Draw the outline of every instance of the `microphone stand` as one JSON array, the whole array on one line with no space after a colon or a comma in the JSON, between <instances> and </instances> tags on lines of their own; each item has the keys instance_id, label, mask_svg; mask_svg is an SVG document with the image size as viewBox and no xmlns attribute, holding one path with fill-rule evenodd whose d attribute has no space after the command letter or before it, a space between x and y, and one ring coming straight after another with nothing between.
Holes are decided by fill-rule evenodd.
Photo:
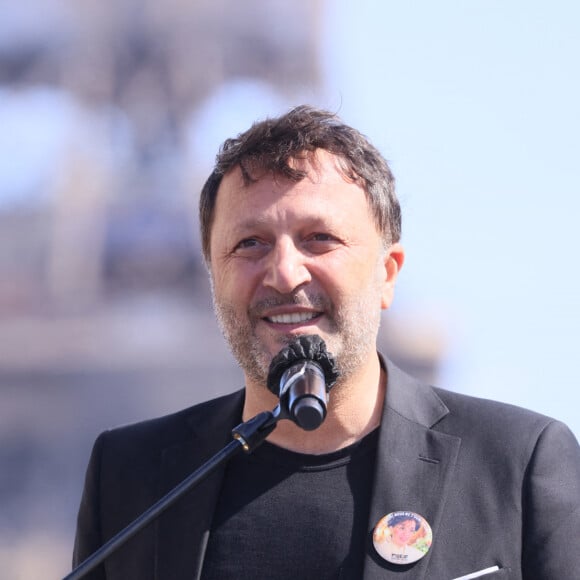
<instances>
[{"instance_id":1,"label":"microphone stand","mask_svg":"<svg viewBox=\"0 0 580 580\"><path fill-rule=\"evenodd\" d=\"M259 446L275 428L279 420L290 417L279 405L272 411L266 411L239 425L232 430L233 440L163 497L127 526L104 544L62 580L77 580L81 578L100 564L127 541L158 517L185 494L196 486L219 467L242 450L249 454Z\"/></svg>"}]
</instances>

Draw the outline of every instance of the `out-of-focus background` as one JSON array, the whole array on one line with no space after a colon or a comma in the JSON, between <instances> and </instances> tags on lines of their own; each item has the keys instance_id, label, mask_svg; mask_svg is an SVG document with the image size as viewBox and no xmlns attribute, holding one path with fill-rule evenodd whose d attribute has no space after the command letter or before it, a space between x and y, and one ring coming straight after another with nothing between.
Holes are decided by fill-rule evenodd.
<instances>
[{"instance_id":1,"label":"out-of-focus background","mask_svg":"<svg viewBox=\"0 0 580 580\"><path fill-rule=\"evenodd\" d=\"M92 441L105 428L166 413L242 386L241 377L214 324L206 276L199 258L196 209L198 192L222 140L247 128L251 122L307 102L330 109L368 135L392 163L404 212L404 241L408 254L394 309L386 315L380 346L410 372L450 389L522 405L564 420L580 435L580 399L576 367L580 313L578 254L580 250L580 98L578 6L573 0L395 2L320 0L195 0L140 1L0 0L0 579L60 578L69 571L76 513Z\"/></svg>"}]
</instances>

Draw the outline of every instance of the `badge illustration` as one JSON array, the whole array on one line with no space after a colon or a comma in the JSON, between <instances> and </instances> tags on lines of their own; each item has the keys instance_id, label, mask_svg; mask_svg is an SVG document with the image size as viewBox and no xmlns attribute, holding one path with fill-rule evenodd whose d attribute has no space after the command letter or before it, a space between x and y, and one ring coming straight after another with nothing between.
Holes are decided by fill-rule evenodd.
<instances>
[{"instance_id":1,"label":"badge illustration","mask_svg":"<svg viewBox=\"0 0 580 580\"><path fill-rule=\"evenodd\" d=\"M424 557L430 548L432 541L432 531L428 522L419 514L409 511L397 511L386 515L376 524L373 534L373 543L377 552L382 558L391 563L401 565L411 564Z\"/></svg>"}]
</instances>

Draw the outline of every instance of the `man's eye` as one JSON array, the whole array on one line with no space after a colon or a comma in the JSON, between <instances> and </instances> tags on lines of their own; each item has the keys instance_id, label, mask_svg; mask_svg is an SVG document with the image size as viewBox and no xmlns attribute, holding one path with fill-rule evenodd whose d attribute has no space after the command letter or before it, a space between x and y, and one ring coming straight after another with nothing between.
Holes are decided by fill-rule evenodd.
<instances>
[{"instance_id":1,"label":"man's eye","mask_svg":"<svg viewBox=\"0 0 580 580\"><path fill-rule=\"evenodd\" d=\"M308 236L307 240L313 242L339 244L341 240L337 236L331 233L325 232L315 232Z\"/></svg>"},{"instance_id":2,"label":"man's eye","mask_svg":"<svg viewBox=\"0 0 580 580\"><path fill-rule=\"evenodd\" d=\"M265 243L259 239L255 238L246 238L237 243L234 249L234 254L253 256L262 251L265 247Z\"/></svg>"},{"instance_id":3,"label":"man's eye","mask_svg":"<svg viewBox=\"0 0 580 580\"><path fill-rule=\"evenodd\" d=\"M260 243L254 238L248 238L241 241L237 244L236 249L242 249L255 247Z\"/></svg>"},{"instance_id":4,"label":"man's eye","mask_svg":"<svg viewBox=\"0 0 580 580\"><path fill-rule=\"evenodd\" d=\"M306 241L308 249L314 253L325 253L337 248L340 244L340 242L336 237L331 234L322 232L318 232L309 236Z\"/></svg>"},{"instance_id":5,"label":"man's eye","mask_svg":"<svg viewBox=\"0 0 580 580\"><path fill-rule=\"evenodd\" d=\"M330 234L322 233L317 233L313 235L312 234L311 239L314 241L332 241L335 239Z\"/></svg>"}]
</instances>

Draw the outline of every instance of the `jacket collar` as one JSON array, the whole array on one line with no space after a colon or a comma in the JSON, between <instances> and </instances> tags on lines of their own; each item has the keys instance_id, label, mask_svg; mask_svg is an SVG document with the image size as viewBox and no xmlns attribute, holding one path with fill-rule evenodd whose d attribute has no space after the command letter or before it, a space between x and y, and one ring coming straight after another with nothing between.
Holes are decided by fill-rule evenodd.
<instances>
[{"instance_id":1,"label":"jacket collar","mask_svg":"<svg viewBox=\"0 0 580 580\"><path fill-rule=\"evenodd\" d=\"M433 389L404 372L393 363L380 355L381 364L387 373L387 391L384 411L391 410L413 423L431 428L448 414L449 410Z\"/></svg>"}]
</instances>

